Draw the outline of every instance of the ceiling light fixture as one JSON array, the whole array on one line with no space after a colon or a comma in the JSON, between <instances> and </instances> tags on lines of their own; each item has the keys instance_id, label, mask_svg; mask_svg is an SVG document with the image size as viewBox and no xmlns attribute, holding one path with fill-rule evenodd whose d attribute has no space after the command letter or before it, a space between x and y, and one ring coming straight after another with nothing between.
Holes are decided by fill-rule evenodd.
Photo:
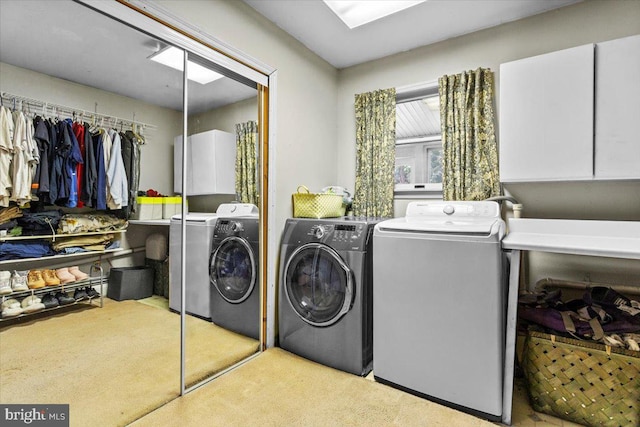
<instances>
[{"instance_id":1,"label":"ceiling light fixture","mask_svg":"<svg viewBox=\"0 0 640 427\"><path fill-rule=\"evenodd\" d=\"M351 29L382 18L424 2L427 0L376 0L372 1L358 0L323 0L328 7Z\"/></svg>"},{"instance_id":2,"label":"ceiling light fixture","mask_svg":"<svg viewBox=\"0 0 640 427\"><path fill-rule=\"evenodd\" d=\"M148 59L180 71L184 71L184 60L183 51L173 46L169 46L149 56ZM224 77L224 76L198 64L188 60L187 78L200 84L204 85Z\"/></svg>"}]
</instances>

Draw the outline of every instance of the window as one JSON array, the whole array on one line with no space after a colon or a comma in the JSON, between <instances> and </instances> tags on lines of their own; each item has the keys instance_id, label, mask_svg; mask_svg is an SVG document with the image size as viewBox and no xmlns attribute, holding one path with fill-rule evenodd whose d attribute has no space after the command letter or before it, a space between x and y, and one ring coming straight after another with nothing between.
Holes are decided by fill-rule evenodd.
<instances>
[{"instance_id":1,"label":"window","mask_svg":"<svg viewBox=\"0 0 640 427\"><path fill-rule=\"evenodd\" d=\"M407 192L412 195L425 194L442 191L442 149L438 90L437 83L397 90L396 118L396 134L395 183L395 191L396 195Z\"/></svg>"}]
</instances>

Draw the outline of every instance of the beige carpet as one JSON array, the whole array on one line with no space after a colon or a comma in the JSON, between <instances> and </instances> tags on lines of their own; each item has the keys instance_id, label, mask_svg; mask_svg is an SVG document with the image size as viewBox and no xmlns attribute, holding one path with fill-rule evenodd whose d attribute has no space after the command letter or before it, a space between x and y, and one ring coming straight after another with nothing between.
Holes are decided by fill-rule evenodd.
<instances>
[{"instance_id":1,"label":"beige carpet","mask_svg":"<svg viewBox=\"0 0 640 427\"><path fill-rule=\"evenodd\" d=\"M180 322L177 314L134 301L117 302L106 299L104 307L70 311L9 326L1 325L0 334L0 403L70 403L70 425L75 426L112 426L125 425L178 396L180 385ZM257 341L227 331L203 320L187 317L187 383L192 384L231 365L257 351L259 346Z\"/></svg>"},{"instance_id":2,"label":"beige carpet","mask_svg":"<svg viewBox=\"0 0 640 427\"><path fill-rule=\"evenodd\" d=\"M370 380L322 366L277 348L266 351L243 365L186 395L175 400L132 424L136 427L153 426L277 426L441 426L454 427L495 426L495 424L409 394Z\"/></svg>"}]
</instances>

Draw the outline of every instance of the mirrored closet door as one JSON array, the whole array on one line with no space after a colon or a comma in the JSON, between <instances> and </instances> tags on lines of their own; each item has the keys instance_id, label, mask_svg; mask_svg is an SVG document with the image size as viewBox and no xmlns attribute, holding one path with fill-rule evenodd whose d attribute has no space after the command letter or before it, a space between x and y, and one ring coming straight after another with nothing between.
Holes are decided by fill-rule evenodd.
<instances>
[{"instance_id":1,"label":"mirrored closet door","mask_svg":"<svg viewBox=\"0 0 640 427\"><path fill-rule=\"evenodd\" d=\"M167 342L171 345L146 362L151 366L163 357L172 357L168 365L180 371L180 383L168 382L166 393L183 393L261 350L262 292L261 243L266 237L260 216L260 135L259 100L269 80L263 75L117 2L83 1L2 1L0 61L2 102L31 115L48 115L53 120L64 120L64 115L87 124L93 133L103 132L136 138L139 155L139 173L134 186L128 186L129 212L117 214L130 221L126 231L118 239L118 251L79 258L74 263L89 269L98 260L107 275L110 269L149 265L148 253L150 241L165 245L165 251L179 254L178 262L170 255L155 280L153 297L135 301L149 309L162 310L152 321L135 323L114 332L97 327L93 339L103 339L107 346L115 334L123 342L121 350L135 356L145 345L145 329L153 324L154 343ZM132 373L125 370L106 374L124 382L156 381L160 371L148 369ZM169 196L183 195L178 207L167 207L159 218L152 195ZM93 201L80 208L63 207L64 211L85 212L102 208ZM200 288L196 297L204 308L192 309L189 304L189 293ZM81 360L90 356L80 348L74 358ZM33 265L44 268L52 264L44 258ZM134 303L108 299L105 305ZM171 213L179 214L176 225L172 224ZM39 322L39 327L48 328L46 317ZM45 209L58 209L54 202ZM204 260L194 266L194 258ZM173 59L159 60L165 54Z\"/></svg>"}]
</instances>

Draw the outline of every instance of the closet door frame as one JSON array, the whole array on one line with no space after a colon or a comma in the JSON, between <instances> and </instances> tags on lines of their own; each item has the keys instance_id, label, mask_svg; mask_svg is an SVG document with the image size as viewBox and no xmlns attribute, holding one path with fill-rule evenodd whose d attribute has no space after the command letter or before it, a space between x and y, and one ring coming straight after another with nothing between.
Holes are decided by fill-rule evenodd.
<instances>
[{"instance_id":1,"label":"closet door frame","mask_svg":"<svg viewBox=\"0 0 640 427\"><path fill-rule=\"evenodd\" d=\"M261 317L260 352L275 345L275 289L276 242L274 236L270 236L266 231L275 229L275 188L268 183L275 183L275 170L267 166L275 160L275 126L268 126L271 119L275 124L276 110L276 94L277 70L206 34L162 8L158 5L140 0L118 0L114 1L92 0L72 0L100 13L184 50L185 71L188 55L193 54L215 63L232 74L231 78L257 88L258 94L258 128L260 144L260 190L261 200L259 208L260 214L260 249L259 254L261 297ZM180 394L183 395L235 367L235 365L208 379L189 388L185 387L185 298L185 277L182 281L181 337ZM183 97L183 134L186 134L188 111L186 77L182 76L185 83ZM182 229L182 247L181 268L184 276L185 269L186 225L183 220ZM186 212L186 198L183 198L182 210ZM186 158L186 144L183 144L183 159ZM184 183L186 172L183 164L182 173Z\"/></svg>"}]
</instances>

